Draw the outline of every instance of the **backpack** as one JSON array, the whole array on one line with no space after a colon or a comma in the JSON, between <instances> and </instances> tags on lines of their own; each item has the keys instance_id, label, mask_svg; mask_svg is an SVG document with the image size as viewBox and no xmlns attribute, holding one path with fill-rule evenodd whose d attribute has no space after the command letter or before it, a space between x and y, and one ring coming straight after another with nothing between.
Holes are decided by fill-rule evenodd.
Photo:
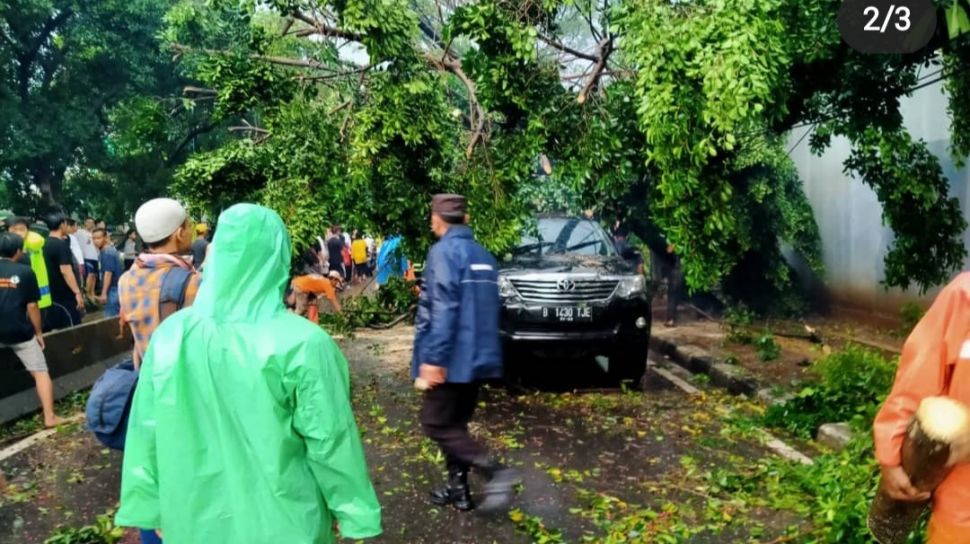
<instances>
[{"instance_id":1,"label":"backpack","mask_svg":"<svg viewBox=\"0 0 970 544\"><path fill-rule=\"evenodd\" d=\"M124 447L132 401L138 378L138 373L134 366L133 359L130 357L119 364L108 369L93 385L85 410L86 426L102 444L112 449L123 450ZM173 267L163 276L159 299L159 310L160 322L183 307L187 288L192 272L180 267Z\"/></svg>"}]
</instances>

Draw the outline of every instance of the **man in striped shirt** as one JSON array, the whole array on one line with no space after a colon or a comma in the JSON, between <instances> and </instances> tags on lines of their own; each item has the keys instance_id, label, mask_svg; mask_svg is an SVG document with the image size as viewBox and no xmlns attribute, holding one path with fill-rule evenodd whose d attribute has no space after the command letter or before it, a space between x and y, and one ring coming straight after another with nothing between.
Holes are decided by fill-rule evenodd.
<instances>
[{"instance_id":1,"label":"man in striped shirt","mask_svg":"<svg viewBox=\"0 0 970 544\"><path fill-rule=\"evenodd\" d=\"M136 229L146 245L147 251L139 256L129 271L121 277L118 286L122 321L130 327L135 343L133 357L135 367L139 366L152 335L162 320L159 307L159 300L164 277L176 267L189 271L184 290L184 306L189 306L194 301L201 277L189 262L181 257L191 251L191 230L188 217L183 207L176 201L164 198L149 201L141 206L135 216Z\"/></svg>"}]
</instances>

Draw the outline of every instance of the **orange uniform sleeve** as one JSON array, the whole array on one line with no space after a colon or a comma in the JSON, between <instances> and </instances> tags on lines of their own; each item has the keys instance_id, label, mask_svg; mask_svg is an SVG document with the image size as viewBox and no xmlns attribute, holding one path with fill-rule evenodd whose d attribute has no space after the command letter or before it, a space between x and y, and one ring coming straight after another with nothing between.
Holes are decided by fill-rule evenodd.
<instances>
[{"instance_id":1,"label":"orange uniform sleeve","mask_svg":"<svg viewBox=\"0 0 970 544\"><path fill-rule=\"evenodd\" d=\"M311 293L315 295L322 295L328 299L336 308L340 308L335 289L331 281L328 278L305 275L296 277L291 281L294 287L304 292Z\"/></svg>"},{"instance_id":2,"label":"orange uniform sleeve","mask_svg":"<svg viewBox=\"0 0 970 544\"><path fill-rule=\"evenodd\" d=\"M943 289L905 342L893 388L877 415L873 424L876 458L881 465L893 467L901 464L901 450L905 431L923 398L945 394L949 384L950 368L960 356L960 351L970 329L970 273L963 273Z\"/></svg>"}]
</instances>

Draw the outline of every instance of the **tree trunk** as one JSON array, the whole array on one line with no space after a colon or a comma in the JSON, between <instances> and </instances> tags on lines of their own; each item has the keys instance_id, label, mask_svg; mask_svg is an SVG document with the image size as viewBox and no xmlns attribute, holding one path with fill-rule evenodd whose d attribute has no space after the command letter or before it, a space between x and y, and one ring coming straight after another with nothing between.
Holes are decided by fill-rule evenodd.
<instances>
[{"instance_id":1,"label":"tree trunk","mask_svg":"<svg viewBox=\"0 0 970 544\"><path fill-rule=\"evenodd\" d=\"M923 400L916 414L907 429L902 448L902 466L914 487L921 491L933 491L947 476L957 461L952 454L970 434L970 414L964 405L947 397L931 397ZM868 525L873 537L881 544L904 544L929 502L908 502L891 499L881 484L869 512Z\"/></svg>"},{"instance_id":2,"label":"tree trunk","mask_svg":"<svg viewBox=\"0 0 970 544\"><path fill-rule=\"evenodd\" d=\"M61 184L64 176L63 169L56 171L52 168L42 164L38 164L33 169L33 183L42 195L41 210L44 214L61 208L58 199Z\"/></svg>"}]
</instances>

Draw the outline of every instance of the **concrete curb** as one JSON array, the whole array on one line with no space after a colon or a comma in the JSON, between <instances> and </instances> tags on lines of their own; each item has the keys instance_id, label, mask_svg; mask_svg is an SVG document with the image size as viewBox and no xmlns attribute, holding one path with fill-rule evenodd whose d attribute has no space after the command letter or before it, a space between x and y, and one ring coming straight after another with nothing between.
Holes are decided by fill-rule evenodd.
<instances>
[{"instance_id":1,"label":"concrete curb","mask_svg":"<svg viewBox=\"0 0 970 544\"><path fill-rule=\"evenodd\" d=\"M709 375L713 384L727 390L733 394L742 394L754 397L761 391L770 390L762 384L741 367L719 362L704 349L693 345L687 345L679 346L667 339L652 335L651 341L652 347L665 355L676 364L693 373L701 373Z\"/></svg>"},{"instance_id":2,"label":"concrete curb","mask_svg":"<svg viewBox=\"0 0 970 544\"><path fill-rule=\"evenodd\" d=\"M854 432L848 423L828 423L821 426L818 430L816 442L824 445L835 451L839 451L845 448L851 442L855 435Z\"/></svg>"},{"instance_id":3,"label":"concrete curb","mask_svg":"<svg viewBox=\"0 0 970 544\"><path fill-rule=\"evenodd\" d=\"M793 397L790 393L777 393L771 388L760 382L742 367L719 362L705 350L698 346L688 344L679 346L668 339L655 336L651 336L651 347L668 357L670 361L686 371L694 374L701 373L709 375L713 384L733 394L743 394L756 399L767 405L782 404ZM815 441L836 451L843 449L855 435L847 423L831 423L820 426ZM796 455L790 455L784 450L788 446L769 434L768 445L784 457L800 462L811 464L811 459L795 451ZM776 447L777 443L781 443L782 447Z\"/></svg>"}]
</instances>

